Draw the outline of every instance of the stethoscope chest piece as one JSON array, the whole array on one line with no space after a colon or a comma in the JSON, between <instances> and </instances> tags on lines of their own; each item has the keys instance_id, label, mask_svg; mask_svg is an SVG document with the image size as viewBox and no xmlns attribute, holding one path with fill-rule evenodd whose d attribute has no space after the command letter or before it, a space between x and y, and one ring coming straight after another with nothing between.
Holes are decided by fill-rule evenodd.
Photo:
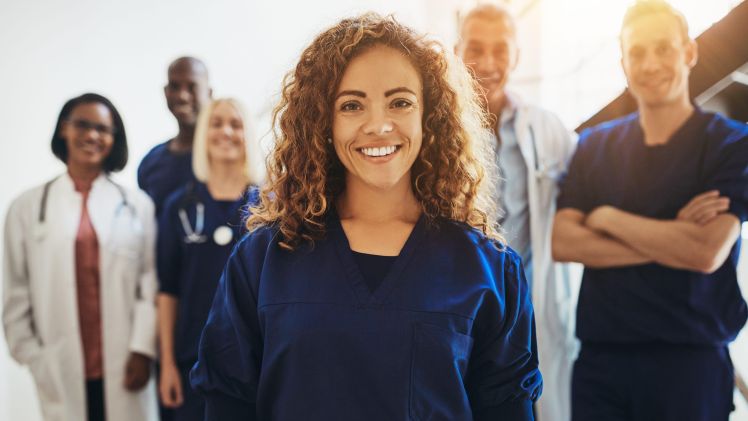
<instances>
[{"instance_id":1,"label":"stethoscope chest piece","mask_svg":"<svg viewBox=\"0 0 748 421\"><path fill-rule=\"evenodd\" d=\"M215 243L222 246L230 243L233 238L233 231L229 226L223 225L215 229L213 235L213 239Z\"/></svg>"}]
</instances>

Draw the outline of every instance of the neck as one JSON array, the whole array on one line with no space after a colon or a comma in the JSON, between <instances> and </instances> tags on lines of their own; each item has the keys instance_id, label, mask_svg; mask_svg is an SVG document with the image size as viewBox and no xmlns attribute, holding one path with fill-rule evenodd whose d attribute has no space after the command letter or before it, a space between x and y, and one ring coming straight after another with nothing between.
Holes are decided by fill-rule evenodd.
<instances>
[{"instance_id":1,"label":"neck","mask_svg":"<svg viewBox=\"0 0 748 421\"><path fill-rule=\"evenodd\" d=\"M396 221L415 223L421 213L421 207L414 195L410 184L410 177L407 173L398 184L392 188L384 190L371 186L351 177L347 177L345 191L339 198L337 202L338 213L341 219L355 219L365 222L378 223Z\"/></svg>"},{"instance_id":2,"label":"neck","mask_svg":"<svg viewBox=\"0 0 748 421\"><path fill-rule=\"evenodd\" d=\"M208 190L213 198L219 200L235 200L243 195L249 182L243 172L243 163L233 164L211 165L210 174L206 183Z\"/></svg>"},{"instance_id":3,"label":"neck","mask_svg":"<svg viewBox=\"0 0 748 421\"><path fill-rule=\"evenodd\" d=\"M666 144L670 138L686 121L694 113L694 107L686 95L683 99L674 103L660 106L648 106L645 104L639 104L640 123L644 134L645 144L650 145Z\"/></svg>"},{"instance_id":4,"label":"neck","mask_svg":"<svg viewBox=\"0 0 748 421\"><path fill-rule=\"evenodd\" d=\"M506 95L502 92L489 106L489 112L493 115L495 119L495 123L499 122L503 111L506 105L507 101Z\"/></svg>"},{"instance_id":5,"label":"neck","mask_svg":"<svg viewBox=\"0 0 748 421\"><path fill-rule=\"evenodd\" d=\"M195 129L194 125L180 125L178 134L169 142L169 149L174 152L189 152L192 148Z\"/></svg>"},{"instance_id":6,"label":"neck","mask_svg":"<svg viewBox=\"0 0 748 421\"><path fill-rule=\"evenodd\" d=\"M498 127L501 120L501 116L507 104L507 98L505 93L503 89L487 98L488 103L487 104L488 120L489 127L496 131L498 130Z\"/></svg>"},{"instance_id":7,"label":"neck","mask_svg":"<svg viewBox=\"0 0 748 421\"><path fill-rule=\"evenodd\" d=\"M98 177L101 172L101 168L98 166L91 166L77 165L68 163L67 169L68 173L73 180L80 183L85 184L90 184Z\"/></svg>"}]
</instances>

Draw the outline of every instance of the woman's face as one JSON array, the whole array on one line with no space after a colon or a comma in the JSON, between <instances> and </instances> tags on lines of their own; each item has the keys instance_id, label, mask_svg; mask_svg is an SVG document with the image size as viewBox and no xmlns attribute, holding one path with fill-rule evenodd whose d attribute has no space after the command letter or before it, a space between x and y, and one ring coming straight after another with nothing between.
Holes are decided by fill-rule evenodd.
<instances>
[{"instance_id":1,"label":"woman's face","mask_svg":"<svg viewBox=\"0 0 748 421\"><path fill-rule=\"evenodd\" d=\"M246 149L245 144L244 124L241 116L234 106L226 102L220 102L213 109L210 118L207 133L207 151L209 160L213 165L230 164L245 160Z\"/></svg>"},{"instance_id":2,"label":"woman's face","mask_svg":"<svg viewBox=\"0 0 748 421\"><path fill-rule=\"evenodd\" d=\"M109 156L114 142L114 128L111 113L105 105L93 102L80 104L74 107L69 116L62 124L61 131L61 136L65 140L68 152L67 165L85 168L101 168L105 159Z\"/></svg>"},{"instance_id":3,"label":"woman's face","mask_svg":"<svg viewBox=\"0 0 748 421\"><path fill-rule=\"evenodd\" d=\"M410 182L410 170L420 150L422 142L423 89L419 74L404 55L395 49L384 46L375 46L350 61L342 77L334 102L332 135L335 151L347 171L348 187L353 182L360 182L377 189L389 189L397 185Z\"/></svg>"}]
</instances>

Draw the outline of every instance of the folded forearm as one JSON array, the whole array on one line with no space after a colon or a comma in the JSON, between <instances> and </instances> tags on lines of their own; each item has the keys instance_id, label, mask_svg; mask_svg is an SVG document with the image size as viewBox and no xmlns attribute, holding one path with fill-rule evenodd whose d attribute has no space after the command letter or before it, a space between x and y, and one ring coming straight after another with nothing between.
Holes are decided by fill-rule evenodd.
<instances>
[{"instance_id":1,"label":"folded forearm","mask_svg":"<svg viewBox=\"0 0 748 421\"><path fill-rule=\"evenodd\" d=\"M678 269L697 270L704 270L708 265L706 261L710 256L707 246L701 238L700 227L690 222L674 220L660 220L639 216L612 208L610 217L606 218L602 227L606 233L629 245L638 252L665 266Z\"/></svg>"},{"instance_id":2,"label":"folded forearm","mask_svg":"<svg viewBox=\"0 0 748 421\"><path fill-rule=\"evenodd\" d=\"M645 256L624 243L613 238L601 234L580 224L569 221L567 222L557 222L553 234L553 256L555 260L563 262L578 262L593 268L603 268L636 265L651 262L651 260Z\"/></svg>"}]
</instances>

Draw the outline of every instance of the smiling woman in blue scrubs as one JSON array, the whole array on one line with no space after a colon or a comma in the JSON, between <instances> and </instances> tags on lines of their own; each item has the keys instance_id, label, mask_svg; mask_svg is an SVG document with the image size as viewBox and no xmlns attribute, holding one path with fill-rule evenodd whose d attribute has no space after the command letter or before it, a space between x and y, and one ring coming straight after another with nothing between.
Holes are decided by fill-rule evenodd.
<instances>
[{"instance_id":1,"label":"smiling woman in blue scrubs","mask_svg":"<svg viewBox=\"0 0 748 421\"><path fill-rule=\"evenodd\" d=\"M248 222L251 233L236 245L223 274L200 342L198 362L191 372L191 384L206 400L206 420L283 420L532 420L531 406L543 387L536 356L533 312L519 256L502 243L488 196L492 179L481 160L490 157L484 122L469 73L439 46L389 18L368 14L341 22L323 33L305 50L295 70L285 80L281 101L275 112L277 132L275 148L269 162L270 182Z\"/></svg>"},{"instance_id":2,"label":"smiling woman in blue scrubs","mask_svg":"<svg viewBox=\"0 0 748 421\"><path fill-rule=\"evenodd\" d=\"M158 302L160 326L161 370L159 383L160 397L165 407L174 408L174 421L201 420L205 405L203 399L192 392L188 382L188 372L197 359L197 349L201 330L205 323L221 272L233 246L243 233L244 211L247 205L257 201L257 190L251 186L252 178L248 158L250 154L247 123L241 105L234 99L214 100L203 108L197 122L193 151L193 170L199 183L191 182L171 195L165 202L159 221L157 266L160 283Z\"/></svg>"}]
</instances>

